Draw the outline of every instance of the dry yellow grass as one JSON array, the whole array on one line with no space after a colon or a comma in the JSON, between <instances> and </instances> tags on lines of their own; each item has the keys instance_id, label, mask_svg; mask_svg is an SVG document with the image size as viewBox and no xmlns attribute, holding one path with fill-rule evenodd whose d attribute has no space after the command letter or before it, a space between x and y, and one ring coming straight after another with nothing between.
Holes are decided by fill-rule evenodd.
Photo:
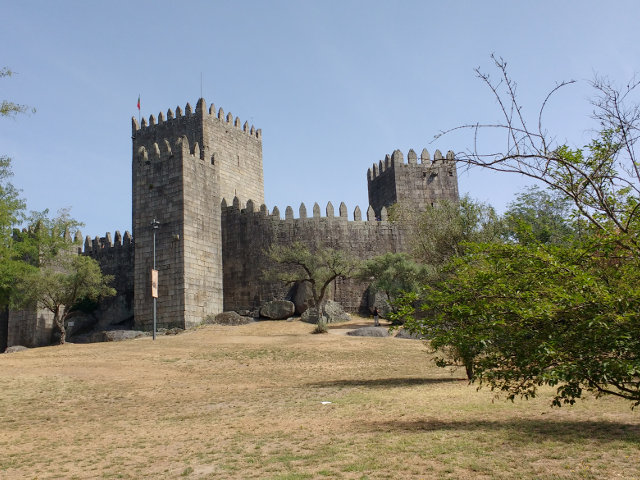
<instances>
[{"instance_id":1,"label":"dry yellow grass","mask_svg":"<svg viewBox=\"0 0 640 480\"><path fill-rule=\"evenodd\" d=\"M551 409L549 390L533 401L493 401L492 392L468 386L461 373L435 368L420 341L385 338L359 338L340 335L310 335L313 326L297 322L261 322L239 327L208 326L173 337L147 338L113 344L63 345L0 356L0 479L166 478L279 479L334 478L365 479L440 478L640 478L640 419L627 403L612 398L587 400L569 408Z\"/></svg>"}]
</instances>

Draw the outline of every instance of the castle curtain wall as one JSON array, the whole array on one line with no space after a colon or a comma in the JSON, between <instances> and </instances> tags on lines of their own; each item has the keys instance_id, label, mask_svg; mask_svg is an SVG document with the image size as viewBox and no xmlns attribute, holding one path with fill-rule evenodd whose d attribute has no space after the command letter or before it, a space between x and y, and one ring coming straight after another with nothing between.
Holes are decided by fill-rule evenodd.
<instances>
[{"instance_id":1,"label":"castle curtain wall","mask_svg":"<svg viewBox=\"0 0 640 480\"><path fill-rule=\"evenodd\" d=\"M116 296L101 300L100 307L99 325L106 325L118 324L132 319L134 314L133 304L134 300L134 251L131 233L127 231L123 236L117 230L113 238L109 232L103 237L97 237L93 240L88 237L85 238L83 254L92 258L100 265L102 273L114 277L110 285L116 289Z\"/></svg>"},{"instance_id":2,"label":"castle curtain wall","mask_svg":"<svg viewBox=\"0 0 640 480\"><path fill-rule=\"evenodd\" d=\"M268 300L285 298L290 290L280 282L267 281L262 273L279 267L268 259L266 252L272 244L285 245L300 242L312 248L325 247L342 250L358 259L364 259L390 252L396 252L405 250L404 232L398 226L387 221L377 221L373 219L373 211L369 210L370 220L363 220L359 208L354 213L354 221L347 218L346 206L342 205L338 216L334 216L332 205L327 206L328 214L322 218L316 204L313 217L305 218L306 207L301 207L303 218L293 218L292 210L288 208L283 221L278 210L269 215L264 205L258 211L251 202L243 209L237 199L230 207L223 203L222 210L224 292L224 310L253 310ZM338 279L330 288L329 297L335 299L348 311L355 312L363 310L366 306L365 292L368 283L352 279Z\"/></svg>"},{"instance_id":3,"label":"castle curtain wall","mask_svg":"<svg viewBox=\"0 0 640 480\"><path fill-rule=\"evenodd\" d=\"M52 340L53 326L53 313L45 309L33 307L33 309L17 310L9 310L8 316L7 346L20 345L31 348L50 345Z\"/></svg>"}]
</instances>

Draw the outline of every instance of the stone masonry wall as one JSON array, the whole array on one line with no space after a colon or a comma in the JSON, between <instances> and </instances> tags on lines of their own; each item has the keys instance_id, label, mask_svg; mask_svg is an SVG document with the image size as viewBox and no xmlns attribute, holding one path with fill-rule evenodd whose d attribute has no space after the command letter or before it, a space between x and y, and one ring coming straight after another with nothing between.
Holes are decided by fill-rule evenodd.
<instances>
[{"instance_id":1,"label":"stone masonry wall","mask_svg":"<svg viewBox=\"0 0 640 480\"><path fill-rule=\"evenodd\" d=\"M153 316L150 281L151 271L153 264L153 242L154 230L151 223L155 219L160 223L159 227L156 231L156 268L159 273L158 327L182 326L184 317L183 220L184 203L182 166L184 159L184 145L187 139L183 137L171 145L167 142L160 142L161 149L156 149L157 143L150 145L148 149L134 140L134 147L137 151L133 161L133 217L132 221L134 246L134 311L136 328L151 330L153 321Z\"/></svg>"},{"instance_id":2,"label":"stone masonry wall","mask_svg":"<svg viewBox=\"0 0 640 480\"><path fill-rule=\"evenodd\" d=\"M116 231L113 237L109 231L104 237L96 237L92 240L88 235L85 239L84 248L81 252L79 252L96 260L100 266L103 274L113 276L114 280L111 284L116 290L119 293L133 292L133 241L130 232L126 231L123 237L119 231Z\"/></svg>"},{"instance_id":3,"label":"stone masonry wall","mask_svg":"<svg viewBox=\"0 0 640 480\"><path fill-rule=\"evenodd\" d=\"M184 160L182 171L184 186L182 238L184 249L183 257L184 305L184 328L199 324L208 314L221 312L223 299L222 280L222 269L220 211L216 206L219 198L218 190L219 166L202 160L196 154Z\"/></svg>"},{"instance_id":4,"label":"stone masonry wall","mask_svg":"<svg viewBox=\"0 0 640 480\"><path fill-rule=\"evenodd\" d=\"M299 218L293 218L293 210L287 206L284 221L280 217L280 212L276 207L270 215L264 204L258 211L251 200L244 209L236 198L232 205L222 204L224 293L224 310L252 310L269 300L286 298L288 290L281 282L266 282L262 272L278 267L268 259L266 252L272 244L288 245L298 241L313 247L318 246L344 250L359 259L365 259L388 252L404 251L405 241L403 233L397 226L385 220L375 221L372 208L367 211L368 219L363 221L360 209L356 207L352 221L347 219L347 207L342 203L336 216L331 202L327 205L326 216L321 217L319 205L314 205L312 217L308 218L304 203L299 210ZM367 305L363 296L368 284L354 280L337 280L331 287L330 298L334 298L348 311L360 311Z\"/></svg>"},{"instance_id":5,"label":"stone masonry wall","mask_svg":"<svg viewBox=\"0 0 640 480\"><path fill-rule=\"evenodd\" d=\"M262 152L261 131L249 126L246 121L241 128L239 117L234 119L232 114L228 113L225 118L224 111L220 108L217 115L211 114L203 116L203 124L206 154L205 158L208 162L217 165L217 172L218 196L216 206L220 204L222 198L231 198L238 197L243 203L250 199L259 204L264 203L264 186ZM212 113L215 109L213 103L209 109ZM202 110L206 109L203 100Z\"/></svg>"},{"instance_id":6,"label":"stone masonry wall","mask_svg":"<svg viewBox=\"0 0 640 480\"><path fill-rule=\"evenodd\" d=\"M46 309L33 307L33 309L19 310L12 310L8 312L8 321L7 346L21 345L29 348L50 345L52 341L53 323L53 313Z\"/></svg>"},{"instance_id":7,"label":"stone masonry wall","mask_svg":"<svg viewBox=\"0 0 640 480\"><path fill-rule=\"evenodd\" d=\"M102 305L103 316L109 317L100 319L103 324L117 324L132 318L134 314L134 253L133 242L130 232L125 232L124 237L117 230L113 238L108 231L104 237L97 237L93 240L87 236L84 243L84 250L79 252L96 260L100 266L103 274L114 276L110 285L116 289L116 295L103 300Z\"/></svg>"}]
</instances>

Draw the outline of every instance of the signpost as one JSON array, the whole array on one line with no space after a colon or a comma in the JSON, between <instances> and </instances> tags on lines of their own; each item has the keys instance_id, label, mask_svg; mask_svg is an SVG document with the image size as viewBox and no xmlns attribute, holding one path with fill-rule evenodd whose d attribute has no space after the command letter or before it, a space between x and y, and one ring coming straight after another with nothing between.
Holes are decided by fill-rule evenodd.
<instances>
[{"instance_id":1,"label":"signpost","mask_svg":"<svg viewBox=\"0 0 640 480\"><path fill-rule=\"evenodd\" d=\"M157 299L158 297L158 270L152 269L151 272L151 292L152 298Z\"/></svg>"},{"instance_id":2,"label":"signpost","mask_svg":"<svg viewBox=\"0 0 640 480\"><path fill-rule=\"evenodd\" d=\"M158 271L156 268L156 231L160 225L158 221L154 218L151 224L153 231L153 268L151 271L151 295L153 299L153 340L157 339L156 338L157 324L157 309L158 287Z\"/></svg>"}]
</instances>

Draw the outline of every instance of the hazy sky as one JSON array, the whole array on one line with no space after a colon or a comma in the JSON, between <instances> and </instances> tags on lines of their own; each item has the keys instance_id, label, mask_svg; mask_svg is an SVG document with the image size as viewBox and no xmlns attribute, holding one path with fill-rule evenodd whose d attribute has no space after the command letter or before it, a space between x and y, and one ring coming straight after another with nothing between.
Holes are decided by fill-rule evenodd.
<instances>
[{"instance_id":1,"label":"hazy sky","mask_svg":"<svg viewBox=\"0 0 640 480\"><path fill-rule=\"evenodd\" d=\"M471 135L452 135L433 141L438 131L467 123L497 121L500 114L489 90L473 74L476 67L493 74L490 53L504 57L517 84L525 112L534 115L546 94L558 81L574 79L579 82L562 90L547 108L547 127L559 141L581 146L589 141L591 80L598 73L624 85L640 68L640 4L637 0L604 2L599 0L561 1L275 1L58 1L0 0L2 19L0 64L17 72L12 78L0 79L0 97L37 108L36 114L0 120L0 153L13 157L16 186L22 189L30 210L70 208L73 216L86 224L83 233L93 236L131 227L131 117L139 115L135 104L140 94L145 118L190 103L193 107L202 92L208 104L212 103L262 129L266 200L268 208L307 205L345 202L351 213L356 205L367 210L366 169L394 150L423 149L461 152L473 145ZM460 191L503 208L527 182L518 177L474 170L460 173ZM487 150L501 150L503 137L484 142Z\"/></svg>"}]
</instances>

